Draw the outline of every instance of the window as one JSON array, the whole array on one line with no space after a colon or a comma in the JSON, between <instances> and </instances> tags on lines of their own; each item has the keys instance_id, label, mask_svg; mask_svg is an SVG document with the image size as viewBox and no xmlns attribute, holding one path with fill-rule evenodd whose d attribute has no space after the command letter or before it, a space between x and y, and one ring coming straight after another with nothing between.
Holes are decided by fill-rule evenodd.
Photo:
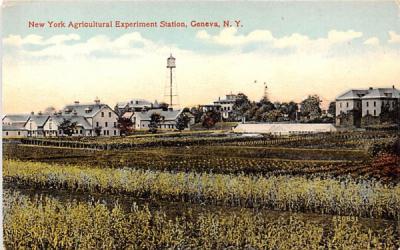
<instances>
[{"instance_id":1,"label":"window","mask_svg":"<svg viewBox=\"0 0 400 250\"><path fill-rule=\"evenodd\" d=\"M376 107L376 101L374 101L374 107Z\"/></svg>"},{"instance_id":2,"label":"window","mask_svg":"<svg viewBox=\"0 0 400 250\"><path fill-rule=\"evenodd\" d=\"M82 134L83 130L82 132L82 128L80 131L80 134Z\"/></svg>"},{"instance_id":3,"label":"window","mask_svg":"<svg viewBox=\"0 0 400 250\"><path fill-rule=\"evenodd\" d=\"M6 132L7 137L8 136L8 132Z\"/></svg>"},{"instance_id":4,"label":"window","mask_svg":"<svg viewBox=\"0 0 400 250\"><path fill-rule=\"evenodd\" d=\"M346 107L349 107L349 103L347 101L346 103Z\"/></svg>"},{"instance_id":5,"label":"window","mask_svg":"<svg viewBox=\"0 0 400 250\"><path fill-rule=\"evenodd\" d=\"M18 132L18 135L20 135L20 132Z\"/></svg>"},{"instance_id":6,"label":"window","mask_svg":"<svg viewBox=\"0 0 400 250\"><path fill-rule=\"evenodd\" d=\"M342 103L339 103L340 108L342 108Z\"/></svg>"},{"instance_id":7,"label":"window","mask_svg":"<svg viewBox=\"0 0 400 250\"><path fill-rule=\"evenodd\" d=\"M110 118L112 113L110 112L109 112L109 116Z\"/></svg>"},{"instance_id":8,"label":"window","mask_svg":"<svg viewBox=\"0 0 400 250\"><path fill-rule=\"evenodd\" d=\"M107 135L109 135L109 130L106 130Z\"/></svg>"},{"instance_id":9,"label":"window","mask_svg":"<svg viewBox=\"0 0 400 250\"><path fill-rule=\"evenodd\" d=\"M103 135L106 135L106 130L103 130Z\"/></svg>"},{"instance_id":10,"label":"window","mask_svg":"<svg viewBox=\"0 0 400 250\"><path fill-rule=\"evenodd\" d=\"M374 110L374 116L376 116L376 110Z\"/></svg>"},{"instance_id":11,"label":"window","mask_svg":"<svg viewBox=\"0 0 400 250\"><path fill-rule=\"evenodd\" d=\"M117 126L117 123L115 121L114 123L114 128L118 127Z\"/></svg>"},{"instance_id":12,"label":"window","mask_svg":"<svg viewBox=\"0 0 400 250\"><path fill-rule=\"evenodd\" d=\"M49 128L51 131L52 127L52 122L50 122L49 124Z\"/></svg>"},{"instance_id":13,"label":"window","mask_svg":"<svg viewBox=\"0 0 400 250\"><path fill-rule=\"evenodd\" d=\"M101 117L104 117L104 112L101 112Z\"/></svg>"},{"instance_id":14,"label":"window","mask_svg":"<svg viewBox=\"0 0 400 250\"><path fill-rule=\"evenodd\" d=\"M114 135L116 135L117 134L115 129L114 131Z\"/></svg>"},{"instance_id":15,"label":"window","mask_svg":"<svg viewBox=\"0 0 400 250\"><path fill-rule=\"evenodd\" d=\"M366 114L369 115L369 110L367 110Z\"/></svg>"},{"instance_id":16,"label":"window","mask_svg":"<svg viewBox=\"0 0 400 250\"><path fill-rule=\"evenodd\" d=\"M108 122L105 122L105 127L108 127Z\"/></svg>"},{"instance_id":17,"label":"window","mask_svg":"<svg viewBox=\"0 0 400 250\"><path fill-rule=\"evenodd\" d=\"M96 127L99 127L99 122L96 122Z\"/></svg>"}]
</instances>

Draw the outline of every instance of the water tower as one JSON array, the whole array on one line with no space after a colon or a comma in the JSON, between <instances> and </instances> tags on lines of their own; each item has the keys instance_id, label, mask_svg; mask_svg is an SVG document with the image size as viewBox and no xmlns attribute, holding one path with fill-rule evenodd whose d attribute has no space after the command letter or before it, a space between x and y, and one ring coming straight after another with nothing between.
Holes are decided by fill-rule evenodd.
<instances>
[{"instance_id":1,"label":"water tower","mask_svg":"<svg viewBox=\"0 0 400 250\"><path fill-rule=\"evenodd\" d=\"M170 72L169 79L170 80L169 83L169 107L172 108L173 106L173 95L173 69L176 68L175 60L177 60L171 54L169 58L167 60L167 68L168 68Z\"/></svg>"}]
</instances>

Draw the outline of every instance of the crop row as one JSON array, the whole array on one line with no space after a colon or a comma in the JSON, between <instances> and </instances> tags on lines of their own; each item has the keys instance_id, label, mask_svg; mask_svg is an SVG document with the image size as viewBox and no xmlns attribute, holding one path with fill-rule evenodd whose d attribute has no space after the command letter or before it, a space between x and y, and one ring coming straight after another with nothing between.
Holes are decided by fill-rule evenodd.
<instances>
[{"instance_id":1,"label":"crop row","mask_svg":"<svg viewBox=\"0 0 400 250\"><path fill-rule=\"evenodd\" d=\"M18 186L27 186L46 189L64 189L81 192L116 193L128 194L135 197L166 200L187 201L197 203L223 204L232 206L255 207L262 207L279 210L292 211L308 211L327 214L350 215L370 217L400 219L400 185L387 186L378 181L370 180L335 179L331 178L323 179L319 178L309 179L302 177L276 176L265 177L256 175L250 176L240 174L232 175L185 172L172 173L156 171L129 169L112 169L88 168L73 166L64 166L39 163L12 161L5 161L3 171L4 179Z\"/></svg>"},{"instance_id":2,"label":"crop row","mask_svg":"<svg viewBox=\"0 0 400 250\"><path fill-rule=\"evenodd\" d=\"M399 233L393 225L389 226L384 229L373 230L362 226L358 219L353 217L332 217L332 227L327 228L317 223L303 220L294 214L287 218L283 217L273 220L259 213L246 210L233 214L217 212L204 212L195 216L189 211L172 219L167 217L163 211L150 211L146 206L140 207L133 203L131 212L125 212L117 203L110 209L103 204L95 203L60 202L50 198L36 198L32 200L14 193L10 198L4 212L4 242L6 247L10 249L225 249L229 248L242 249L374 249L397 249L399 245Z\"/></svg>"}]
</instances>

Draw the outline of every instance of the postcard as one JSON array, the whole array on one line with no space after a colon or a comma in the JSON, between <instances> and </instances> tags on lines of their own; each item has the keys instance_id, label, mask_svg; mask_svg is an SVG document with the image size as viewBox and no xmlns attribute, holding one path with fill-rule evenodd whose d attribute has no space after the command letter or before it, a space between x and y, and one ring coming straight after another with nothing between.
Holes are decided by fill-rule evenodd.
<instances>
[{"instance_id":1,"label":"postcard","mask_svg":"<svg viewBox=\"0 0 400 250\"><path fill-rule=\"evenodd\" d=\"M6 1L2 5L2 228L2 244L5 249L399 249L400 243L400 1L90 1Z\"/></svg>"}]
</instances>

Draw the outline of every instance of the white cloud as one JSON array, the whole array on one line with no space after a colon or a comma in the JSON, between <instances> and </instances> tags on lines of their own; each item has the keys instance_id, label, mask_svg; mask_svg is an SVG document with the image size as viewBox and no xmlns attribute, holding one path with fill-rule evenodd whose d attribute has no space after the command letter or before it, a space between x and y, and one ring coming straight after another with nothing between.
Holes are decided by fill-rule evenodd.
<instances>
[{"instance_id":1,"label":"white cloud","mask_svg":"<svg viewBox=\"0 0 400 250\"><path fill-rule=\"evenodd\" d=\"M226 44L249 44L255 41L264 41L272 46L286 48L299 48L292 53L274 54L269 49L246 52L239 52L235 50L225 50L219 53L205 53L183 49L147 39L137 32L124 34L114 39L104 35L97 35L85 40L80 40L73 43L58 42L66 39L52 37L47 39L31 36L21 37L7 36L8 41L15 44L40 43L47 41L48 45L39 50L32 51L22 48L9 52L4 53L3 69L4 75L4 112L25 112L42 110L51 104L61 109L64 104L75 100L92 101L95 96L99 96L103 101L113 106L117 102L137 97L162 100L164 96L164 86L169 80L166 67L166 59L171 51L177 59L176 78L179 87L180 103L184 105L192 105L208 103L231 91L235 92L242 91L254 100L259 99L263 92L263 85L252 84L255 80L268 82L270 96L273 100L288 101L292 100L299 101L308 94L318 94L325 99L331 100L338 94L351 86L355 88L368 87L371 82L384 86L390 86L400 78L400 53L396 50L378 46L372 50L365 47L363 53L351 53L340 56L334 53L328 56L312 49L312 46L324 46L346 42L360 36L357 32L329 33L325 38L313 39L300 34L295 34L285 37L271 39L267 31L255 31L243 37L231 30L217 39L205 32L196 35L213 42L222 42ZM233 41L238 35L240 43ZM302 53L304 48L310 48L306 53ZM46 96L46 104L41 100Z\"/></svg>"},{"instance_id":2,"label":"white cloud","mask_svg":"<svg viewBox=\"0 0 400 250\"><path fill-rule=\"evenodd\" d=\"M227 28L222 30L218 35L212 36L208 34L206 30L202 30L198 31L196 35L199 39L222 45L231 46L238 46L245 45L250 43L259 42L265 42L272 41L273 37L270 31L266 30L257 30L253 31L246 36L237 34L237 29L233 27Z\"/></svg>"},{"instance_id":3,"label":"white cloud","mask_svg":"<svg viewBox=\"0 0 400 250\"><path fill-rule=\"evenodd\" d=\"M256 30L246 35L242 35L238 34L238 30L235 28L229 28L221 31L218 35L212 36L204 30L199 31L197 34L198 39L221 45L230 46L241 46L253 43L263 43L272 47L273 48L295 48L299 50L326 50L335 45L338 44L348 43L357 38L362 37L362 32L357 32L352 30L342 31L332 30L328 32L327 37L323 38L312 39L305 35L297 33L279 38L273 36L269 30Z\"/></svg>"},{"instance_id":4,"label":"white cloud","mask_svg":"<svg viewBox=\"0 0 400 250\"><path fill-rule=\"evenodd\" d=\"M379 39L376 37L372 37L364 41L364 44L367 45L374 46L378 46L380 43Z\"/></svg>"},{"instance_id":5,"label":"white cloud","mask_svg":"<svg viewBox=\"0 0 400 250\"><path fill-rule=\"evenodd\" d=\"M387 42L392 43L400 43L400 34L398 34L394 31L390 31L388 32L389 34L389 41Z\"/></svg>"},{"instance_id":6,"label":"white cloud","mask_svg":"<svg viewBox=\"0 0 400 250\"><path fill-rule=\"evenodd\" d=\"M10 35L7 37L3 39L3 44L7 46L22 47L20 46L27 45L46 45L61 44L67 41L69 41L76 40L74 41L80 40L80 36L76 34L61 35L57 35L53 36L50 38L45 40L42 36L32 34L24 37L22 37L19 35Z\"/></svg>"}]
</instances>

